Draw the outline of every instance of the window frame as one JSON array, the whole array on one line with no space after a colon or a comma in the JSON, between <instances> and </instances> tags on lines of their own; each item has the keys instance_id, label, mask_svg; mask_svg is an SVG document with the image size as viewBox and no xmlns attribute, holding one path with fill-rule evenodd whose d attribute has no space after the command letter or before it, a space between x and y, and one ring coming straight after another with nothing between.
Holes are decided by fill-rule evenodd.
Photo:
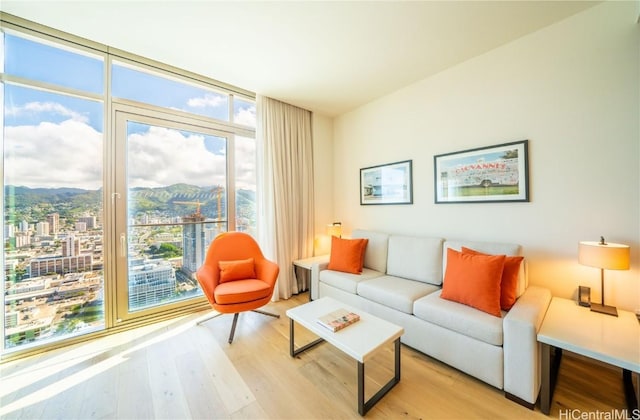
<instances>
[{"instance_id":1,"label":"window frame","mask_svg":"<svg viewBox=\"0 0 640 420\"><path fill-rule=\"evenodd\" d=\"M0 360L10 360L118 332L138 326L171 318L208 307L205 297L198 303L156 313L130 322L118 323L115 302L116 296L115 283L116 269L114 260L118 247L115 213L113 201L116 188L115 135L115 113L117 109L142 109L155 115L181 120L198 121L208 128L228 134L232 139L227 148L233 158L236 136L256 139L256 128L234 122L234 98L256 103L256 93L214 79L64 32L2 12L0 12L0 33L6 32L60 48L83 52L90 56L103 58L104 89L102 95L6 74L4 70L4 62L0 63L0 99L4 107L4 87L6 83L103 102L103 207L104 277L103 292L105 296L104 313L105 328L101 330L50 342L37 343L8 351L4 348L4 334L5 324L4 315L0 320L2 339L0 345ZM144 68L172 79L199 85L211 90L223 92L229 95L229 120L224 121L201 115L144 104L129 100L112 98L111 93L111 67L114 60L120 63L127 63L137 68ZM236 217L235 161L227 155L228 221L229 230L235 225ZM4 110L0 116L1 131L0 139L4 144ZM0 194L0 204L4 210L4 194ZM0 291L4 295L4 281L0 285ZM4 172L4 163L0 169ZM261 185L258 179L257 188Z\"/></svg>"}]
</instances>

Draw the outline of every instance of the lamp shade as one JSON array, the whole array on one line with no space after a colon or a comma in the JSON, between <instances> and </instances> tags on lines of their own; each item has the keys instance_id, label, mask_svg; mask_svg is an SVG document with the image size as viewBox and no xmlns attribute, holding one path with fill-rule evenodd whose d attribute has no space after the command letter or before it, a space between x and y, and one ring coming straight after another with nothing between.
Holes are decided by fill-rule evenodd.
<instances>
[{"instance_id":1,"label":"lamp shade","mask_svg":"<svg viewBox=\"0 0 640 420\"><path fill-rule=\"evenodd\" d=\"M626 245L614 243L608 243L585 241L579 242L579 249L578 256L580 264L603 269L616 270L626 270L630 268L630 247Z\"/></svg>"},{"instance_id":2,"label":"lamp shade","mask_svg":"<svg viewBox=\"0 0 640 420\"><path fill-rule=\"evenodd\" d=\"M342 233L342 227L341 223L337 222L336 223L330 224L327 227L327 233L330 237L331 236L341 237Z\"/></svg>"}]
</instances>

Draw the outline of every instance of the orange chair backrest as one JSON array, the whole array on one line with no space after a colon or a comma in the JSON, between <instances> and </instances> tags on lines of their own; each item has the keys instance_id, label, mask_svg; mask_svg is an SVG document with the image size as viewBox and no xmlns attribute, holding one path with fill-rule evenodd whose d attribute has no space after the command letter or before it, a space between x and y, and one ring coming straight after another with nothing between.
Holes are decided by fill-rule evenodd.
<instances>
[{"instance_id":1,"label":"orange chair backrest","mask_svg":"<svg viewBox=\"0 0 640 420\"><path fill-rule=\"evenodd\" d=\"M213 272L214 276L214 284L217 284L219 280L219 261L225 261L240 260L249 258L253 258L257 261L265 259L258 244L251 236L245 233L233 231L223 233L217 236L210 245L203 265L209 266L214 268Z\"/></svg>"}]
</instances>

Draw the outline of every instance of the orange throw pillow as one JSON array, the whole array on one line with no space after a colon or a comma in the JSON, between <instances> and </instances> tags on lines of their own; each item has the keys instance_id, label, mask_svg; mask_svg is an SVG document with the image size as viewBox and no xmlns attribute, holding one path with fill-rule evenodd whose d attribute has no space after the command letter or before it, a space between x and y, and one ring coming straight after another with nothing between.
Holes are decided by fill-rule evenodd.
<instances>
[{"instance_id":1,"label":"orange throw pillow","mask_svg":"<svg viewBox=\"0 0 640 420\"><path fill-rule=\"evenodd\" d=\"M220 283L236 280L251 279L255 279L256 277L253 258L243 260L219 261L220 277L219 279Z\"/></svg>"},{"instance_id":2,"label":"orange throw pillow","mask_svg":"<svg viewBox=\"0 0 640 420\"><path fill-rule=\"evenodd\" d=\"M524 258L521 256L506 256L501 281L501 291L500 304L502 309L508 311L514 304L517 298L517 285L520 266ZM480 255L490 255L464 247L462 247L462 252L464 253Z\"/></svg>"},{"instance_id":3,"label":"orange throw pillow","mask_svg":"<svg viewBox=\"0 0 640 420\"><path fill-rule=\"evenodd\" d=\"M448 247L447 252L447 265L441 294L442 298L458 302L478 309L497 317L501 317L500 304L500 283L505 259L504 255L492 256L465 254Z\"/></svg>"},{"instance_id":4,"label":"orange throw pillow","mask_svg":"<svg viewBox=\"0 0 640 420\"><path fill-rule=\"evenodd\" d=\"M368 241L368 239L345 239L332 236L330 259L328 266L328 269L336 271L340 271L355 274L359 274L362 272L365 252Z\"/></svg>"}]
</instances>

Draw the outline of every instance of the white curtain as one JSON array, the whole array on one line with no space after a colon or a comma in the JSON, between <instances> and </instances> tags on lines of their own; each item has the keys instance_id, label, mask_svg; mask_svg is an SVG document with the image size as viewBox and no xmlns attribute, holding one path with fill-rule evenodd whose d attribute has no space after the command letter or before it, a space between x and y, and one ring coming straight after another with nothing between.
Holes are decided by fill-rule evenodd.
<instances>
[{"instance_id":1,"label":"white curtain","mask_svg":"<svg viewBox=\"0 0 640 420\"><path fill-rule=\"evenodd\" d=\"M314 234L313 175L313 165L311 115L309 111L263 96L257 95L257 121L258 167L261 182L258 217L259 242L267 258L273 259L279 264L280 272L274 293L274 300L285 299L308 288L308 279L298 282L295 277L292 262L297 259L313 256Z\"/></svg>"}]
</instances>

